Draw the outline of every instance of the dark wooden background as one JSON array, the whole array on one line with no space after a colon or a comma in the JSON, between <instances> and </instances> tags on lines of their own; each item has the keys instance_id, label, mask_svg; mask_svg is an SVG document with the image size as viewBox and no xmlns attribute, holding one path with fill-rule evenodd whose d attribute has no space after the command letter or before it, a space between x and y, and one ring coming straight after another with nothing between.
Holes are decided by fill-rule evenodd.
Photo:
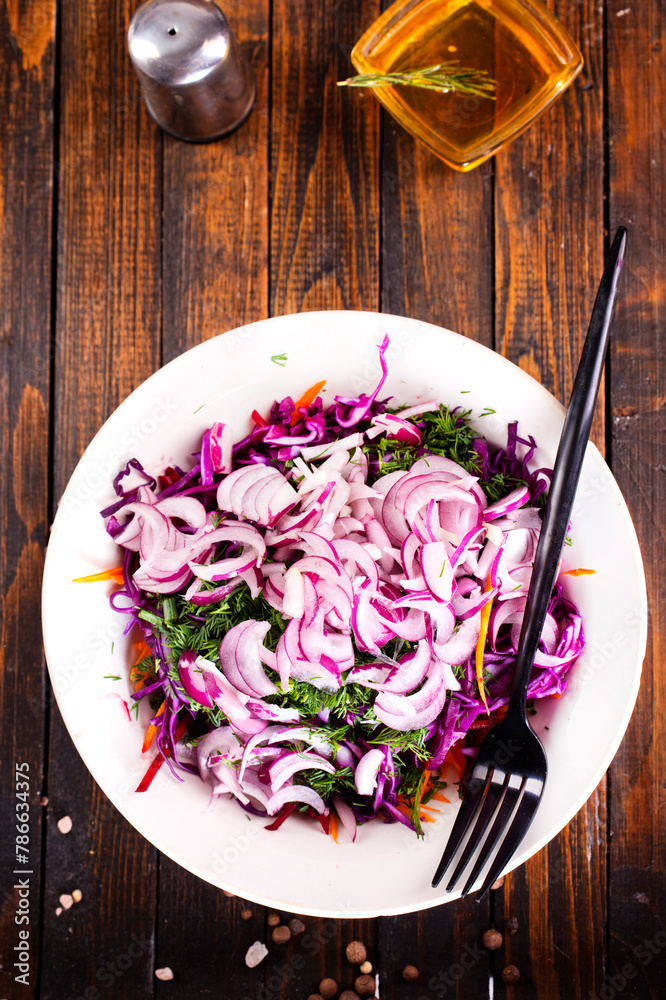
<instances>
[{"instance_id":1,"label":"dark wooden background","mask_svg":"<svg viewBox=\"0 0 666 1000\"><path fill-rule=\"evenodd\" d=\"M337 91L335 81L349 74L348 51L380 11L380 0L228 0L223 5L258 75L258 103L245 125L224 142L191 147L160 132L145 113L123 40L134 5L127 0L0 0L0 376L2 631L0 650L0 997L306 1000L325 972L351 987L343 945L360 936L380 974L383 1000L486 997L493 972L495 998L641 1000L666 996L665 692L662 660L666 411L664 357L666 223L664 106L666 5L663 0L558 0L551 4L583 49L586 68L563 98L506 151L467 176L451 172L385 117L370 94ZM360 922L305 920L317 946L271 947L269 959L252 971L242 961L249 942L267 938L266 913L256 905L250 922L240 920L241 904L175 866L136 833L97 789L64 728L46 678L40 639L39 602L43 553L55 505L81 453L109 413L158 366L201 340L272 314L331 307L379 309L437 322L497 348L566 401L608 239L619 222L629 227L629 251L596 433L629 503L642 545L651 603L651 631L640 696L627 735L605 779L567 829L484 903L456 903L418 914ZM32 782L30 987L14 982L17 892L13 888L13 762L28 761ZM478 950L481 935L492 921L501 930L512 916L519 927L495 956ZM83 901L57 918L58 896L77 887ZM510 961L522 971L519 985L506 988L496 974ZM399 972L409 962L422 970L418 984L404 984ZM66 813L74 820L71 834L60 835L55 822ZM169 965L174 981L156 981L154 969Z\"/></svg>"}]
</instances>

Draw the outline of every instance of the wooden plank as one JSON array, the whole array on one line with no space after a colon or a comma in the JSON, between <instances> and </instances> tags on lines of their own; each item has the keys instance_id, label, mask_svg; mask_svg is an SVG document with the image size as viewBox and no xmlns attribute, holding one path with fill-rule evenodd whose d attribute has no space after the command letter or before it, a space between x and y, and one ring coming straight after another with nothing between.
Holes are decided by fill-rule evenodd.
<instances>
[{"instance_id":1,"label":"wooden plank","mask_svg":"<svg viewBox=\"0 0 666 1000\"><path fill-rule=\"evenodd\" d=\"M201 341L268 315L268 179L270 146L285 127L285 121L269 106L269 0L254 0L223 7L257 78L257 95L251 115L234 134L211 144L187 144L165 135L163 268L164 272L164 361Z\"/></svg>"},{"instance_id":2,"label":"wooden plank","mask_svg":"<svg viewBox=\"0 0 666 1000\"><path fill-rule=\"evenodd\" d=\"M0 995L37 997L40 936L39 904L42 876L40 863L43 811L39 803L44 790L45 687L40 632L39 598L48 513L48 447L50 370L52 185L55 2L0 3L0 225L0 447L4 471L0 499L0 719L0 841L3 845L0 878ZM14 949L27 945L27 954Z\"/></svg>"},{"instance_id":3,"label":"wooden plank","mask_svg":"<svg viewBox=\"0 0 666 1000\"><path fill-rule=\"evenodd\" d=\"M79 456L106 417L131 390L152 372L159 362L160 296L161 138L140 104L138 86L126 53L124 39L134 3L84 2L62 4L60 157L57 169L59 188L59 232L55 412L54 496L59 497ZM42 987L44 996L77 996L111 987L115 998L153 995L153 941L155 902L155 850L123 820L94 784L55 711L51 730L49 782L50 802L47 844ZM59 895L79 887L83 902L56 917ZM54 825L63 814L72 816L73 833L63 836Z\"/></svg>"},{"instance_id":4,"label":"wooden plank","mask_svg":"<svg viewBox=\"0 0 666 1000\"><path fill-rule=\"evenodd\" d=\"M493 205L492 201L493 163L489 162L467 174L456 173L418 143L385 113L382 167L383 230L382 307L385 311L439 324L489 346L493 345Z\"/></svg>"},{"instance_id":5,"label":"wooden plank","mask_svg":"<svg viewBox=\"0 0 666 1000\"><path fill-rule=\"evenodd\" d=\"M603 10L591 0L573 5L565 1L551 5L583 50L585 69L564 96L496 159L496 313L497 349L539 380L566 404L603 263ZM517 917L519 930L506 936L504 951L498 952L496 996L548 999L560 997L587 998L603 985L605 940L605 897L606 789L603 780L594 796L550 846L506 879L503 917ZM499 977L504 962L514 964L521 972L520 984L506 988ZM603 398L599 404L592 437L604 448Z\"/></svg>"},{"instance_id":6,"label":"wooden plank","mask_svg":"<svg viewBox=\"0 0 666 1000\"><path fill-rule=\"evenodd\" d=\"M273 0L273 48L272 107L278 121L284 124L271 146L272 180L271 242L271 310L274 315L325 308L378 309L379 300L378 242L379 238L378 135L378 108L357 93L341 92L335 82L349 75L348 53L362 31L379 15L379 0L339 0L334 4L313 4L305 0Z\"/></svg>"},{"instance_id":7,"label":"wooden plank","mask_svg":"<svg viewBox=\"0 0 666 1000\"><path fill-rule=\"evenodd\" d=\"M666 760L664 661L665 606L662 573L666 555L663 529L666 494L663 447L666 440L665 371L663 334L666 298L663 185L666 168L666 146L660 112L663 107L666 12L658 0L637 7L612 0L607 4L610 204L611 231L618 223L628 226L628 251L611 349L612 467L630 508L642 548L650 605L650 635L638 702L629 728L611 769L609 936L608 994L644 1000L663 996L666 970L666 847L663 836Z\"/></svg>"}]
</instances>

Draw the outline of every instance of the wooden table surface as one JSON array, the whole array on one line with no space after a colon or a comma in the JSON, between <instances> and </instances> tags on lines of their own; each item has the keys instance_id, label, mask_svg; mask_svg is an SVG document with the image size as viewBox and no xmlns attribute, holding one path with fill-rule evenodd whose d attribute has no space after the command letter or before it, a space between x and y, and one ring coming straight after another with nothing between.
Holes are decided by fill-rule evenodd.
<instances>
[{"instance_id":1,"label":"wooden table surface","mask_svg":"<svg viewBox=\"0 0 666 1000\"><path fill-rule=\"evenodd\" d=\"M662 0L558 0L551 4L584 51L585 69L561 100L504 152L467 176L451 172L385 116L370 93L339 91L334 82L348 75L350 47L381 10L380 0L229 0L223 5L258 77L257 105L247 122L227 140L208 145L187 145L160 132L144 110L124 37L135 5L124 0L0 0L0 246L2 637L0 648L0 891L0 997L307 1000L325 973L351 987L344 945L360 937L380 973L382 1000L497 997L550 1000L666 997L665 697L662 661L666 410L663 349L666 237L664 98L666 5ZM91 779L62 723L45 671L40 635L40 582L49 522L78 458L109 413L156 368L203 339L270 315L324 308L384 310L438 323L496 348L566 401L609 237L620 222L629 229L629 249L595 434L629 503L644 555L651 606L650 636L639 698L628 732L606 777L569 826L484 903L461 902L406 916L364 921L306 920L311 946L297 939L251 971L242 960L250 942L268 937L267 913L257 905L249 922L241 921L242 900L228 897L158 854L118 813ZM21 896L14 875L14 762L28 763L31 784L30 985L15 982ZM491 923L507 933L501 951L488 954L479 941ZM57 917L58 897L77 887L84 899ZM504 986L499 973L508 962L521 970L517 986ZM405 983L399 973L408 962L421 969L418 983ZM55 823L71 815L74 829L64 837ZM173 981L157 981L154 971L171 966Z\"/></svg>"}]
</instances>

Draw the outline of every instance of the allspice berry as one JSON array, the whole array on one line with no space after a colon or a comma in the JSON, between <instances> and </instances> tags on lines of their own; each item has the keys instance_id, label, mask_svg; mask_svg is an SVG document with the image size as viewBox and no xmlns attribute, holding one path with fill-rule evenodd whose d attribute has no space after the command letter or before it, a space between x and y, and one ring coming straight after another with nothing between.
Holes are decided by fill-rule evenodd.
<instances>
[{"instance_id":1,"label":"allspice berry","mask_svg":"<svg viewBox=\"0 0 666 1000\"><path fill-rule=\"evenodd\" d=\"M365 961L367 957L367 952L363 943L359 941L352 941L346 948L346 954L349 961L353 964L359 964L359 965Z\"/></svg>"},{"instance_id":2,"label":"allspice berry","mask_svg":"<svg viewBox=\"0 0 666 1000\"><path fill-rule=\"evenodd\" d=\"M515 934L519 927L518 917L512 916L507 919L506 924L506 928L510 934Z\"/></svg>"},{"instance_id":3,"label":"allspice berry","mask_svg":"<svg viewBox=\"0 0 666 1000\"><path fill-rule=\"evenodd\" d=\"M505 983L510 984L516 983L520 978L520 973L518 969L515 965L507 965L502 971L502 978Z\"/></svg>"},{"instance_id":4,"label":"allspice berry","mask_svg":"<svg viewBox=\"0 0 666 1000\"><path fill-rule=\"evenodd\" d=\"M408 965L404 967L402 973L403 979L408 982L412 982L417 980L419 975L419 971L414 965Z\"/></svg>"},{"instance_id":5,"label":"allspice berry","mask_svg":"<svg viewBox=\"0 0 666 1000\"><path fill-rule=\"evenodd\" d=\"M502 946L503 940L502 934L492 927L483 934L483 943L486 948L490 950L497 950Z\"/></svg>"},{"instance_id":6,"label":"allspice berry","mask_svg":"<svg viewBox=\"0 0 666 1000\"><path fill-rule=\"evenodd\" d=\"M360 1000L360 998L356 992L349 990L345 990L340 996L339 1000Z\"/></svg>"},{"instance_id":7,"label":"allspice berry","mask_svg":"<svg viewBox=\"0 0 666 1000\"><path fill-rule=\"evenodd\" d=\"M356 978L354 984L354 988L357 994L361 997L374 997L375 993L375 986L376 986L374 977L366 974Z\"/></svg>"},{"instance_id":8,"label":"allspice berry","mask_svg":"<svg viewBox=\"0 0 666 1000\"><path fill-rule=\"evenodd\" d=\"M244 908L241 912L241 918L246 921L251 919L253 915L253 911L248 908Z\"/></svg>"},{"instance_id":9,"label":"allspice berry","mask_svg":"<svg viewBox=\"0 0 666 1000\"><path fill-rule=\"evenodd\" d=\"M289 927L293 936L297 936L305 931L305 925L300 919L296 918L292 918L289 922Z\"/></svg>"},{"instance_id":10,"label":"allspice berry","mask_svg":"<svg viewBox=\"0 0 666 1000\"><path fill-rule=\"evenodd\" d=\"M275 927L280 924L280 916L276 913L272 912L268 914L267 920L268 926Z\"/></svg>"},{"instance_id":11,"label":"allspice berry","mask_svg":"<svg viewBox=\"0 0 666 1000\"><path fill-rule=\"evenodd\" d=\"M272 938L275 943L280 944L285 944L291 939L291 932L289 927L283 925L275 926L272 932Z\"/></svg>"},{"instance_id":12,"label":"allspice berry","mask_svg":"<svg viewBox=\"0 0 666 1000\"><path fill-rule=\"evenodd\" d=\"M324 1000L324 998L319 994L313 994L309 995L308 1000Z\"/></svg>"},{"instance_id":13,"label":"allspice berry","mask_svg":"<svg viewBox=\"0 0 666 1000\"><path fill-rule=\"evenodd\" d=\"M360 972L367 975L372 972L372 964L367 960L360 965Z\"/></svg>"},{"instance_id":14,"label":"allspice berry","mask_svg":"<svg viewBox=\"0 0 666 1000\"><path fill-rule=\"evenodd\" d=\"M337 983L332 978L324 978L319 985L319 990L324 1000L331 1000L331 998L335 997L338 991Z\"/></svg>"}]
</instances>

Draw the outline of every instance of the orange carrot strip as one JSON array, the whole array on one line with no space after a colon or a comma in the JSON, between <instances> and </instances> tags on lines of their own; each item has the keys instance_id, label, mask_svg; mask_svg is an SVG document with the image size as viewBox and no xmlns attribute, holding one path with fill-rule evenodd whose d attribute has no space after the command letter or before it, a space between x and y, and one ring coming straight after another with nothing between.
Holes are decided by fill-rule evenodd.
<instances>
[{"instance_id":1,"label":"orange carrot strip","mask_svg":"<svg viewBox=\"0 0 666 1000\"><path fill-rule=\"evenodd\" d=\"M337 817L331 812L329 816L330 824L330 833L335 843L338 844L338 821Z\"/></svg>"},{"instance_id":2,"label":"orange carrot strip","mask_svg":"<svg viewBox=\"0 0 666 1000\"><path fill-rule=\"evenodd\" d=\"M480 629L479 637L477 641L475 655L476 677L480 696L484 704L487 714L490 714L488 706L483 678L483 655L488 632L489 622L493 601L492 597L481 610ZM487 592L492 589L492 586L489 575L484 591Z\"/></svg>"},{"instance_id":3,"label":"orange carrot strip","mask_svg":"<svg viewBox=\"0 0 666 1000\"><path fill-rule=\"evenodd\" d=\"M79 578L72 579L72 582L83 583L96 582L108 580L112 580L120 585L124 582L123 575L123 569L121 565L98 573Z\"/></svg>"},{"instance_id":4,"label":"orange carrot strip","mask_svg":"<svg viewBox=\"0 0 666 1000\"><path fill-rule=\"evenodd\" d=\"M596 574L596 570L583 568L579 568L575 569L572 569L562 572L561 575L569 575L573 577L583 576L588 575L592 575Z\"/></svg>"},{"instance_id":5,"label":"orange carrot strip","mask_svg":"<svg viewBox=\"0 0 666 1000\"><path fill-rule=\"evenodd\" d=\"M440 801L446 803L450 803L450 801L446 796L441 793L437 793L433 796L433 800L435 800Z\"/></svg>"},{"instance_id":6,"label":"orange carrot strip","mask_svg":"<svg viewBox=\"0 0 666 1000\"><path fill-rule=\"evenodd\" d=\"M309 389L295 402L294 409L291 419L292 426L296 424L301 417L300 410L309 406L313 403L320 391L326 383L326 380L318 382Z\"/></svg>"},{"instance_id":7,"label":"orange carrot strip","mask_svg":"<svg viewBox=\"0 0 666 1000\"><path fill-rule=\"evenodd\" d=\"M158 727L151 723L148 727L144 739L142 747L142 753L145 753L149 748L153 740L158 729ZM165 709L166 701L164 701L156 713L157 716L161 715Z\"/></svg>"},{"instance_id":8,"label":"orange carrot strip","mask_svg":"<svg viewBox=\"0 0 666 1000\"><path fill-rule=\"evenodd\" d=\"M151 655L150 647L143 641L138 643L132 643L132 648L137 651L137 657L133 665L134 666L138 665L146 656Z\"/></svg>"},{"instance_id":9,"label":"orange carrot strip","mask_svg":"<svg viewBox=\"0 0 666 1000\"><path fill-rule=\"evenodd\" d=\"M425 816L421 815L419 819L423 822L427 822L431 823L436 822L436 821L435 817Z\"/></svg>"}]
</instances>

